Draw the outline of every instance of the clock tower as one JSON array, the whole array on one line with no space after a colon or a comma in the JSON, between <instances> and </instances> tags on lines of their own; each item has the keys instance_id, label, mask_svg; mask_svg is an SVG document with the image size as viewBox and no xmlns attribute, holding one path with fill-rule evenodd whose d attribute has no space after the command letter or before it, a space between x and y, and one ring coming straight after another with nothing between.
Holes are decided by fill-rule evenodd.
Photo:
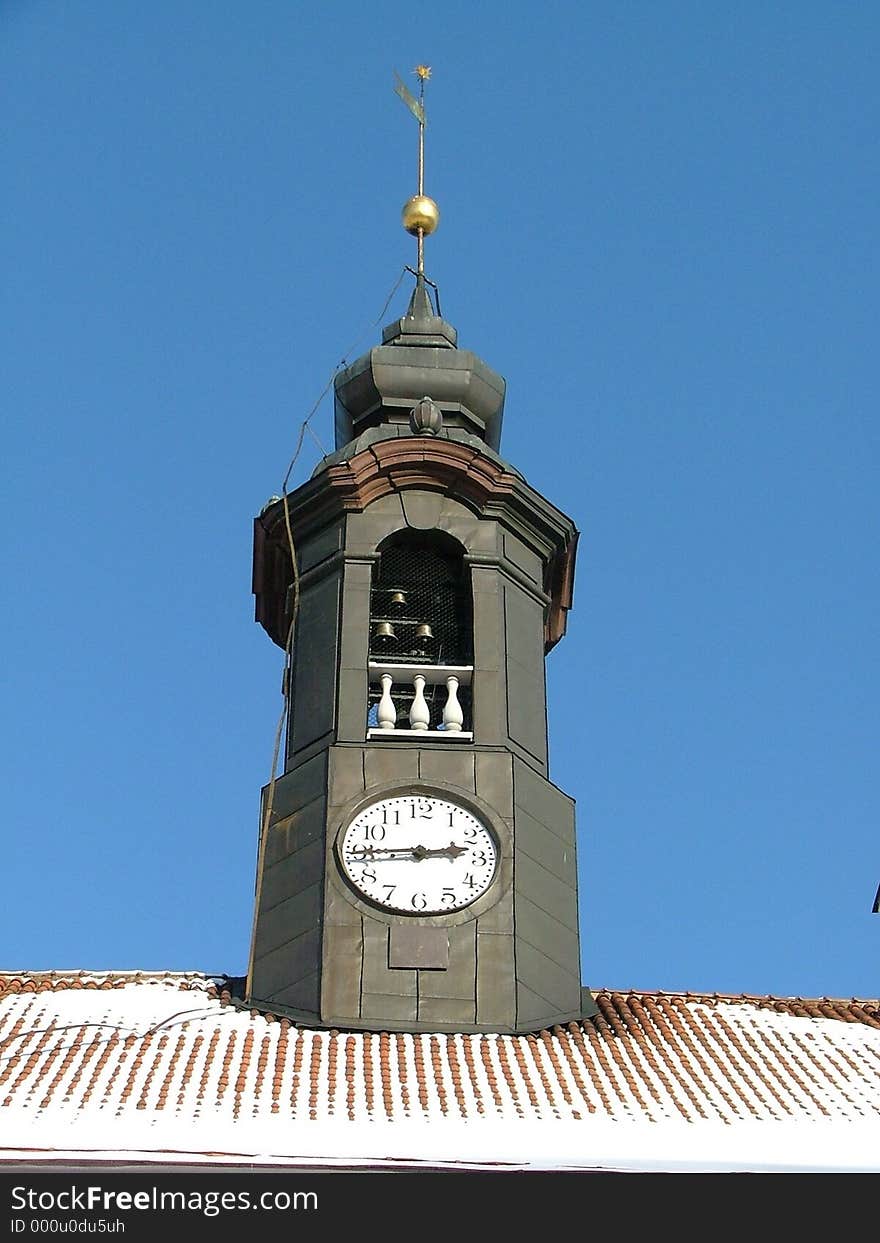
<instances>
[{"instance_id":1,"label":"clock tower","mask_svg":"<svg viewBox=\"0 0 880 1243\"><path fill-rule=\"evenodd\" d=\"M550 781L544 656L564 634L572 595L577 532L572 522L499 455L506 382L475 354L460 347L424 276L422 246L440 214L422 192L424 113L419 112L420 192L404 208L404 226L419 239L419 264L405 316L384 327L382 341L335 377L335 452L322 460L307 483L266 505L255 521L253 581L257 620L288 656L286 686L289 702L283 772L264 789L257 866L254 925L246 988L246 1004L316 1025L370 1030L525 1032L572 1020L594 1009L580 978L574 802Z\"/></svg>"}]
</instances>

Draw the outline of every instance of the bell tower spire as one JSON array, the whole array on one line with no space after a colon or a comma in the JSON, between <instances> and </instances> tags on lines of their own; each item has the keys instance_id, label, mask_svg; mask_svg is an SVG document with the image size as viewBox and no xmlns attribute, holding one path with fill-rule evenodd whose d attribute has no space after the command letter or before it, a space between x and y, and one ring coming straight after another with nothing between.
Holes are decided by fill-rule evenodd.
<instances>
[{"instance_id":1,"label":"bell tower spire","mask_svg":"<svg viewBox=\"0 0 880 1243\"><path fill-rule=\"evenodd\" d=\"M247 983L248 1004L318 1025L376 1030L521 1032L575 1019L593 1006L581 984L574 804L549 778L544 656L563 635L572 598L577 529L499 455L506 384L479 356L458 347L457 334L430 299L423 244L440 219L436 203L424 195L424 85L431 71L419 65L419 99L398 79L397 91L419 123L419 191L403 208L404 225L418 240L417 282L405 315L384 328L381 342L335 377L336 449L295 492L266 506L255 521L253 581L257 619L281 648L293 633L285 772L263 792L254 929Z\"/></svg>"}]
</instances>

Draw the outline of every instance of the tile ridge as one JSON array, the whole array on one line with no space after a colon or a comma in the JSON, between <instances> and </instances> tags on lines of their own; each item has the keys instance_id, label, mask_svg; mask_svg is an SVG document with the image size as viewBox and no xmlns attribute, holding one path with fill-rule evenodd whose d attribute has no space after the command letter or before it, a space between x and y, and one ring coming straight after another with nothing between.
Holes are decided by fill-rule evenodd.
<instances>
[{"instance_id":1,"label":"tile ridge","mask_svg":"<svg viewBox=\"0 0 880 1243\"><path fill-rule=\"evenodd\" d=\"M739 993L698 990L682 990L668 989L591 987L592 996L621 997L682 998L695 1001L700 1000L719 1002L736 1002L795 1005L822 1004L867 1007L880 1007L880 997L849 997L822 995L808 997L790 994L752 993L743 992Z\"/></svg>"},{"instance_id":2,"label":"tile ridge","mask_svg":"<svg viewBox=\"0 0 880 1243\"><path fill-rule=\"evenodd\" d=\"M213 979L227 978L221 973L208 973L196 970L156 970L109 968L95 969L81 968L59 969L0 969L0 977L55 978L93 977L148 978L174 978L179 977Z\"/></svg>"},{"instance_id":3,"label":"tile ridge","mask_svg":"<svg viewBox=\"0 0 880 1243\"><path fill-rule=\"evenodd\" d=\"M93 970L73 969L67 970L0 970L0 995L16 992L48 992L89 989L110 990L133 984L148 985L167 985L185 991L204 991L209 994L218 992L225 977L193 971Z\"/></svg>"}]
</instances>

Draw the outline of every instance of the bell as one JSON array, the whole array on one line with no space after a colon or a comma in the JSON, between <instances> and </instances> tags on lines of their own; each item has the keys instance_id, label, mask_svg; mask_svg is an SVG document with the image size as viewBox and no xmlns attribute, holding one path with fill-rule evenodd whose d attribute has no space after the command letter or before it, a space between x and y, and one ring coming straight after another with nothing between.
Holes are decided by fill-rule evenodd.
<instances>
[{"instance_id":1,"label":"bell","mask_svg":"<svg viewBox=\"0 0 880 1243\"><path fill-rule=\"evenodd\" d=\"M405 593L401 591L395 591L390 598L390 604L400 606L405 605L406 601Z\"/></svg>"},{"instance_id":2,"label":"bell","mask_svg":"<svg viewBox=\"0 0 880 1243\"><path fill-rule=\"evenodd\" d=\"M416 640L429 640L434 638L433 632L429 623L422 623L417 626L415 633Z\"/></svg>"},{"instance_id":3,"label":"bell","mask_svg":"<svg viewBox=\"0 0 880 1243\"><path fill-rule=\"evenodd\" d=\"M374 632L374 638L377 640L394 640L397 636L391 623L387 622L378 623Z\"/></svg>"}]
</instances>

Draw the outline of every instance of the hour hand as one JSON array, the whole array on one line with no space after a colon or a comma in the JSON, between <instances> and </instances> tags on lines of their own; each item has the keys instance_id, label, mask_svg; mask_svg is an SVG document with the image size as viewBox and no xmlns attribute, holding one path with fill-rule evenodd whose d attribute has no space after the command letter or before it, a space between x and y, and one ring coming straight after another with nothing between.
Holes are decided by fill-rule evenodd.
<instances>
[{"instance_id":1,"label":"hour hand","mask_svg":"<svg viewBox=\"0 0 880 1243\"><path fill-rule=\"evenodd\" d=\"M450 843L447 847L441 848L427 848L422 845L418 845L412 848L412 856L418 860L433 857L446 857L452 859L457 857L467 852L467 847Z\"/></svg>"}]
</instances>

